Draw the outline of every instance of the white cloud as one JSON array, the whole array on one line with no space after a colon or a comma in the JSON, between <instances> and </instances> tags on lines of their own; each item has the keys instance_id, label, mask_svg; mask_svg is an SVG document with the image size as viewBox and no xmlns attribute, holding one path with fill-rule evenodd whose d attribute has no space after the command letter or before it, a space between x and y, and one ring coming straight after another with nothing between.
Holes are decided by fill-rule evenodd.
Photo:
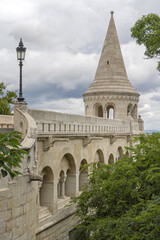
<instances>
[{"instance_id":1,"label":"white cloud","mask_svg":"<svg viewBox=\"0 0 160 240\"><path fill-rule=\"evenodd\" d=\"M53 100L49 101L45 99L43 99L43 103L38 104L34 105L33 103L32 107L35 108L41 109L50 110L61 112L68 113L80 114L84 114L83 100L80 98L69 98L67 99Z\"/></svg>"},{"instance_id":2,"label":"white cloud","mask_svg":"<svg viewBox=\"0 0 160 240\"><path fill-rule=\"evenodd\" d=\"M55 0L0 0L0 27L1 31L0 40L0 80L10 84L9 89L17 89L19 80L19 67L16 58L16 53L15 49L19 42L20 37L22 36L25 47L27 47L26 58L23 69L24 94L31 107L40 108L52 109L74 113L82 113L83 103L80 97L93 80L110 17L111 9L115 12L114 16L125 62L127 70L128 76L132 84L141 94L139 111L146 123L146 128L151 128L154 122L154 128L160 128L158 119L160 118L158 105L153 96L159 96L160 90L160 83L158 74L156 71L156 61L152 60L144 60L144 48L137 45L130 37L130 29L138 18L145 14L152 12L157 12L160 6L159 0L122 0L77 0L67 0L63 1Z\"/></svg>"},{"instance_id":3,"label":"white cloud","mask_svg":"<svg viewBox=\"0 0 160 240\"><path fill-rule=\"evenodd\" d=\"M128 75L128 77L133 85L138 87L140 85L145 84L147 83L147 87L149 82L151 78L152 80L152 88L150 86L150 89L145 89L148 91L149 91L154 88L157 83L160 87L160 83L158 74L156 70L157 65L157 61L154 59L146 59L144 56L145 47L137 45L135 41L130 41L127 43L122 45L122 51L124 58L127 71ZM144 91L146 86L144 85L144 89L141 90Z\"/></svg>"},{"instance_id":4,"label":"white cloud","mask_svg":"<svg viewBox=\"0 0 160 240\"><path fill-rule=\"evenodd\" d=\"M142 117L144 121L145 125L145 129L156 129L160 130L160 115L159 106L159 102L154 100L153 97L154 94L156 94L160 95L160 88L156 88L158 89L154 92L153 91L148 93L141 94L139 106L139 114L143 116Z\"/></svg>"}]
</instances>

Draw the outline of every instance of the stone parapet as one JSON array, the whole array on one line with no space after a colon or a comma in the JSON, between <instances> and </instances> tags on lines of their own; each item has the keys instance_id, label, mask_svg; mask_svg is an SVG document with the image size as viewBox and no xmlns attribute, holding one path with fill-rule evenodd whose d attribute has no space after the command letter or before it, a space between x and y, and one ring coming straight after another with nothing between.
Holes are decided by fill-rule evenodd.
<instances>
[{"instance_id":1,"label":"stone parapet","mask_svg":"<svg viewBox=\"0 0 160 240\"><path fill-rule=\"evenodd\" d=\"M105 119L97 117L93 117L78 115L60 113L56 112L37 110L29 109L28 111L35 120L37 124L38 131L39 135L41 133L50 133L54 134L61 133L71 134L71 133L75 134L80 133L111 133L115 134L122 133L130 133L130 121L126 121L115 119Z\"/></svg>"},{"instance_id":2,"label":"stone parapet","mask_svg":"<svg viewBox=\"0 0 160 240\"><path fill-rule=\"evenodd\" d=\"M13 129L14 123L14 119L13 121L14 117L13 115L0 115L0 130L2 127L2 129L6 128L4 129Z\"/></svg>"}]
</instances>

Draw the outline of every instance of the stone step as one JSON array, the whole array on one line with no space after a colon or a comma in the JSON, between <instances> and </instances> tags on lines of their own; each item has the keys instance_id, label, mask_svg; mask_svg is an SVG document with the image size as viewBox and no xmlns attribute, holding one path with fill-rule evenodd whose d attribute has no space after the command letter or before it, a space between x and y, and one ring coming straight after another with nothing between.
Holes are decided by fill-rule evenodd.
<instances>
[{"instance_id":1,"label":"stone step","mask_svg":"<svg viewBox=\"0 0 160 240\"><path fill-rule=\"evenodd\" d=\"M48 207L44 206L40 206L39 209L39 220L44 220L44 218L46 218L50 216L51 216L51 212L49 211Z\"/></svg>"},{"instance_id":2,"label":"stone step","mask_svg":"<svg viewBox=\"0 0 160 240\"><path fill-rule=\"evenodd\" d=\"M69 204L71 199L69 198L71 197L66 197L66 195L64 199L58 199L58 209L64 208L65 206Z\"/></svg>"}]
</instances>

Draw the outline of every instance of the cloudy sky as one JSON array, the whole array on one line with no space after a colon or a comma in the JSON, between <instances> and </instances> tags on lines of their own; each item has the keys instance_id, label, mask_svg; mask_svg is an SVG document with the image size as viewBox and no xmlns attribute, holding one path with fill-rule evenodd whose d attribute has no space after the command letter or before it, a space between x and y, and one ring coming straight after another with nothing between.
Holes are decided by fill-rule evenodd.
<instances>
[{"instance_id":1,"label":"cloudy sky","mask_svg":"<svg viewBox=\"0 0 160 240\"><path fill-rule=\"evenodd\" d=\"M160 76L156 70L157 60L148 60L144 59L144 47L136 45L135 41L130 36L130 29L141 16L152 12L159 14L160 8L160 0L73 0L0 0L0 81L9 84L9 90L17 90L19 82L19 69L16 57L16 53L15 49L18 44L21 37L27 50L23 70L23 94L30 108L46 109L78 114L83 114L83 104L82 95L93 80L110 18L110 11L114 10L114 17L125 63L129 79L136 90L141 94L139 106L139 113L145 121L145 129L160 129L160 113L159 109L160 101Z\"/></svg>"}]
</instances>

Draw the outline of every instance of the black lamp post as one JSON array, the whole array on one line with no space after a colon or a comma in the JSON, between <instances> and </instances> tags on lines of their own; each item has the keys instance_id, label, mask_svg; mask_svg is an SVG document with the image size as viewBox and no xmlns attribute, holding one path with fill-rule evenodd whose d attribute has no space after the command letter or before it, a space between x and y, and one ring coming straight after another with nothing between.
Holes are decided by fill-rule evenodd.
<instances>
[{"instance_id":1,"label":"black lamp post","mask_svg":"<svg viewBox=\"0 0 160 240\"><path fill-rule=\"evenodd\" d=\"M18 102L24 102L24 98L25 99L23 96L22 87L22 72L23 60L25 59L25 55L26 49L23 44L22 39L20 39L19 45L16 49L17 53L17 60L19 61L20 71L20 77L19 92L19 97L17 98Z\"/></svg>"}]
</instances>

